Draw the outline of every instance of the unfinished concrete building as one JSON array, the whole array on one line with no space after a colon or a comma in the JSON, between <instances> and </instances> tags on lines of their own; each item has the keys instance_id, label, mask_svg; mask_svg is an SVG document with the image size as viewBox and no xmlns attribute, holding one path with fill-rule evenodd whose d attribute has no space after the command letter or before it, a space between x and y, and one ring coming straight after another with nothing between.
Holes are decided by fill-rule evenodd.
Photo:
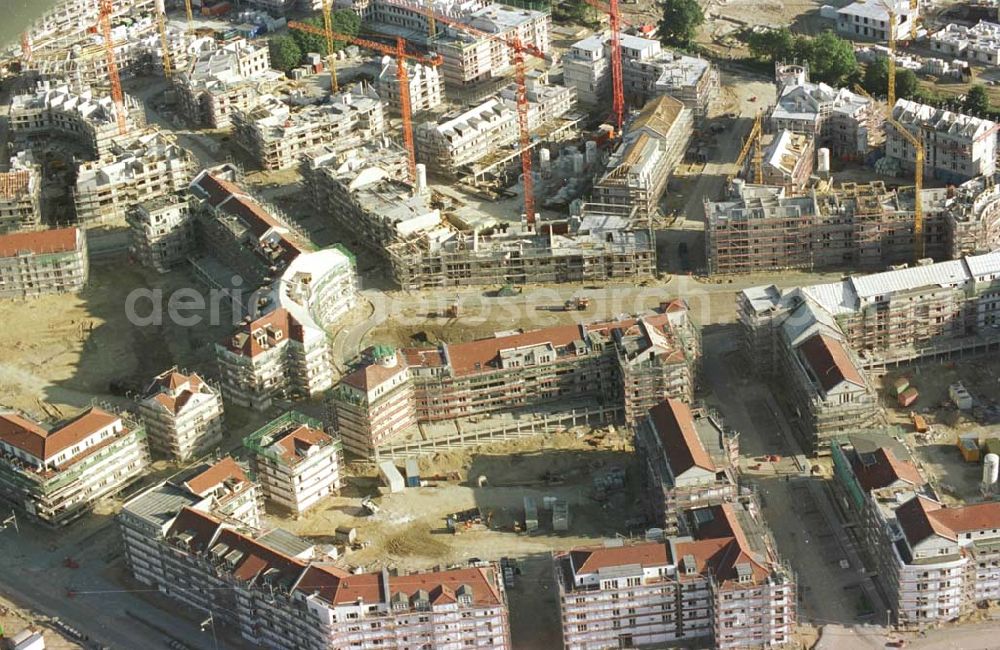
<instances>
[{"instance_id":1,"label":"unfinished concrete building","mask_svg":"<svg viewBox=\"0 0 1000 650\"><path fill-rule=\"evenodd\" d=\"M120 415L98 408L90 408L77 416L49 427L36 422L24 414L8 410L0 414L0 495L27 511L30 516L49 526L63 526L86 514L99 499L118 492L142 476L150 462L143 427Z\"/></svg>"},{"instance_id":2,"label":"unfinished concrete building","mask_svg":"<svg viewBox=\"0 0 1000 650\"><path fill-rule=\"evenodd\" d=\"M325 497L338 493L342 483L341 475L343 467L342 447L339 439L324 432L319 422L294 411L290 411L265 425L244 439L243 445L250 451L251 468L263 487L264 496L272 505L297 517L314 507Z\"/></svg>"},{"instance_id":3,"label":"unfinished concrete building","mask_svg":"<svg viewBox=\"0 0 1000 650\"><path fill-rule=\"evenodd\" d=\"M632 423L655 404L669 397L690 402L701 351L698 333L683 302L666 303L658 314L617 322L556 327L526 332L503 332L492 338L465 343L443 344L437 349L403 349L400 354L383 346L363 360L360 367L344 377L333 393L335 418L347 449L359 455L378 455L378 448L411 433L402 428L404 423L431 423L512 410L585 400L619 411L626 422Z\"/></svg>"},{"instance_id":4,"label":"unfinished concrete building","mask_svg":"<svg viewBox=\"0 0 1000 650\"><path fill-rule=\"evenodd\" d=\"M260 98L254 107L244 110L234 109L230 117L234 130L234 140L247 151L255 163L265 170L284 169L298 165L300 156L305 152L327 144L349 147L379 137L385 130L382 100L368 86L360 84L332 97L330 103L309 105L300 107L292 106L272 95L266 95Z\"/></svg>"},{"instance_id":5,"label":"unfinished concrete building","mask_svg":"<svg viewBox=\"0 0 1000 650\"><path fill-rule=\"evenodd\" d=\"M603 546L582 547L553 555L559 592L564 647L568 650L602 650L615 647L669 647L707 642L714 648L776 647L791 643L797 620L797 585L794 573L778 556L776 546L755 502L743 499L739 502L687 510L682 536L637 543L620 540L609 541Z\"/></svg>"},{"instance_id":6,"label":"unfinished concrete building","mask_svg":"<svg viewBox=\"0 0 1000 650\"><path fill-rule=\"evenodd\" d=\"M668 96L662 96L647 103L639 115L629 122L624 137L608 161L606 169L595 182L593 196L596 202L637 208L637 215L643 219L659 215L659 204L674 168L682 160L693 133L692 112L679 101Z\"/></svg>"},{"instance_id":7,"label":"unfinished concrete building","mask_svg":"<svg viewBox=\"0 0 1000 650\"><path fill-rule=\"evenodd\" d=\"M972 27L950 23L943 28L930 36L930 43L931 49L944 55L950 60L964 55L971 62L991 66L1000 66L1000 26L995 23L981 20Z\"/></svg>"},{"instance_id":8,"label":"unfinished concrete building","mask_svg":"<svg viewBox=\"0 0 1000 650\"><path fill-rule=\"evenodd\" d=\"M428 121L415 125L414 134L418 160L426 164L429 170L441 176L451 178L467 175L475 175L483 167L489 166L499 152L517 141L519 133L514 88L509 88L486 101L459 113L446 115L436 122ZM561 119L569 113L575 104L575 92L569 88L549 85L542 76L527 79L528 118L527 123L529 131L540 137L558 130L563 126Z\"/></svg>"},{"instance_id":9,"label":"unfinished concrete building","mask_svg":"<svg viewBox=\"0 0 1000 650\"><path fill-rule=\"evenodd\" d=\"M812 136L816 147L829 148L833 154L855 158L862 157L882 142L884 115L878 104L874 101L845 89L837 89L822 83L809 82L807 67L795 65L776 64L777 101L768 118L768 123L772 131L787 130Z\"/></svg>"},{"instance_id":10,"label":"unfinished concrete building","mask_svg":"<svg viewBox=\"0 0 1000 650\"><path fill-rule=\"evenodd\" d=\"M176 144L174 137L156 129L126 140L120 137L110 146L107 154L97 161L88 161L79 165L73 196L77 222L84 228L113 226L125 223L125 214L128 209L143 202L156 200L186 189L196 173L196 160L187 150Z\"/></svg>"},{"instance_id":11,"label":"unfinished concrete building","mask_svg":"<svg viewBox=\"0 0 1000 650\"><path fill-rule=\"evenodd\" d=\"M91 33L92 27L98 23L98 4L89 0L63 0L55 3L32 23L27 31L33 53L65 48ZM115 26L148 20L155 10L156 0L117 0L112 4L110 22Z\"/></svg>"},{"instance_id":12,"label":"unfinished concrete building","mask_svg":"<svg viewBox=\"0 0 1000 650\"><path fill-rule=\"evenodd\" d=\"M240 38L220 48L199 54L188 69L177 74L176 85L183 114L194 123L211 128L220 129L230 126L230 116L233 110L250 110L261 95L267 94L270 83L279 78L279 73L270 69L269 49L265 43L250 43Z\"/></svg>"},{"instance_id":13,"label":"unfinished concrete building","mask_svg":"<svg viewBox=\"0 0 1000 650\"><path fill-rule=\"evenodd\" d=\"M445 84L456 89L472 87L511 73L513 69L513 52L503 41L515 37L545 53L549 52L551 19L548 12L512 7L483 0L438 0L428 3L406 0L339 0L336 4L350 7L363 16L372 29L386 34L404 36L407 40L425 43L429 50L442 56L443 62L439 70ZM500 39L492 39L470 34L454 26L438 22L431 38L426 37L431 33L426 14L429 10L482 32L498 35Z\"/></svg>"},{"instance_id":14,"label":"unfinished concrete building","mask_svg":"<svg viewBox=\"0 0 1000 650\"><path fill-rule=\"evenodd\" d=\"M86 284L89 272L89 265L85 233L78 228L62 228L58 229L13 233L0 236L0 299L26 299L48 294L74 293L81 290Z\"/></svg>"},{"instance_id":15,"label":"unfinished concrete building","mask_svg":"<svg viewBox=\"0 0 1000 650\"><path fill-rule=\"evenodd\" d=\"M223 404L220 392L196 374L184 374L173 368L154 378L138 402L139 413L146 427L151 449L168 458L183 461L206 454L223 440Z\"/></svg>"},{"instance_id":16,"label":"unfinished concrete building","mask_svg":"<svg viewBox=\"0 0 1000 650\"><path fill-rule=\"evenodd\" d=\"M30 151L23 151L12 157L8 171L0 172L0 235L18 231L37 229L41 222L41 167L35 163Z\"/></svg>"},{"instance_id":17,"label":"unfinished concrete building","mask_svg":"<svg viewBox=\"0 0 1000 650\"><path fill-rule=\"evenodd\" d=\"M694 409L685 402L670 398L652 407L644 418L638 418L634 426L635 444L638 456L644 460L643 493L653 525L664 529L667 535L679 533L679 517L687 509L735 501L737 493L736 471L739 461L739 435L726 427L720 416L701 407Z\"/></svg>"},{"instance_id":18,"label":"unfinished concrete building","mask_svg":"<svg viewBox=\"0 0 1000 650\"><path fill-rule=\"evenodd\" d=\"M406 62L409 82L409 92L411 112L415 114L425 111L432 111L441 106L444 100L444 89L442 77L437 66L432 66L416 63ZM397 74L397 62L386 55L381 62L381 68L376 87L378 95L387 105L397 112L401 110L400 89Z\"/></svg>"},{"instance_id":19,"label":"unfinished concrete building","mask_svg":"<svg viewBox=\"0 0 1000 650\"><path fill-rule=\"evenodd\" d=\"M763 152L762 169L763 185L783 187L787 195L800 192L808 185L813 172L816 155L814 140L812 136L781 129Z\"/></svg>"},{"instance_id":20,"label":"unfinished concrete building","mask_svg":"<svg viewBox=\"0 0 1000 650\"><path fill-rule=\"evenodd\" d=\"M622 66L624 93L628 104L640 106L665 94L680 100L692 113L697 124L707 116L710 103L719 95L720 81L718 69L707 60L663 50L660 42L622 33L620 37L622 52ZM564 59L564 84L576 88L580 104L591 107L607 104L610 96L610 34L600 33L574 43Z\"/></svg>"},{"instance_id":21,"label":"unfinished concrete building","mask_svg":"<svg viewBox=\"0 0 1000 650\"><path fill-rule=\"evenodd\" d=\"M924 174L946 182L960 182L980 176L992 176L996 170L998 124L992 121L933 107L904 99L898 99L892 111L893 118L912 134L921 140L925 151ZM900 161L904 169L913 171L917 154L912 144L893 128L888 128L886 138L886 155Z\"/></svg>"},{"instance_id":22,"label":"unfinished concrete building","mask_svg":"<svg viewBox=\"0 0 1000 650\"><path fill-rule=\"evenodd\" d=\"M179 604L216 613L216 625L232 626L248 643L278 650L298 650L302 648L334 648L355 643L359 648L464 647L486 650L511 650L506 597L500 572L492 565L401 575L386 570L353 574L330 563L330 557L311 543L278 528L267 532L241 529L223 519L182 504L181 497L155 499L152 495L129 506L119 519L126 556L137 579L162 591ZM178 504L180 509L166 510Z\"/></svg>"},{"instance_id":23,"label":"unfinished concrete building","mask_svg":"<svg viewBox=\"0 0 1000 650\"><path fill-rule=\"evenodd\" d=\"M782 187L748 185L738 181L733 186L734 195L727 201L706 202L706 257L711 274L737 274L788 269L841 269L875 270L914 259L913 190L888 190L881 181L864 184L848 183L828 192L811 191L805 195L788 195ZM924 209L924 250L928 257L943 258L949 255L949 227L942 191L925 189L922 196Z\"/></svg>"},{"instance_id":24,"label":"unfinished concrete building","mask_svg":"<svg viewBox=\"0 0 1000 650\"><path fill-rule=\"evenodd\" d=\"M129 255L144 266L165 273L187 261L188 257L197 247L194 216L191 210L196 200L185 194L169 194L150 201L143 201L126 210L125 219L129 227Z\"/></svg>"},{"instance_id":25,"label":"unfinished concrete building","mask_svg":"<svg viewBox=\"0 0 1000 650\"><path fill-rule=\"evenodd\" d=\"M97 159L104 158L111 150L112 144L120 137L115 114L116 108L110 96L96 95L88 88L73 93L66 85L56 86L43 82L38 84L34 93L12 96L8 121L10 136L16 141L30 146L34 141L44 138L67 138L82 146L90 157ZM125 103L127 113L126 120L130 130L145 126L144 108L134 99L126 94Z\"/></svg>"},{"instance_id":26,"label":"unfinished concrete building","mask_svg":"<svg viewBox=\"0 0 1000 650\"><path fill-rule=\"evenodd\" d=\"M398 180L405 174L405 154L396 145L376 142L354 152L319 151L303 160L302 172L316 209L331 216L334 222L389 265L394 280L405 289L437 287L648 278L656 271L655 244L648 219L639 218L635 207L585 204L578 217L535 225L501 223L485 229L462 226L459 211L431 207L430 195Z\"/></svg>"},{"instance_id":27,"label":"unfinished concrete building","mask_svg":"<svg viewBox=\"0 0 1000 650\"><path fill-rule=\"evenodd\" d=\"M1000 189L995 175L974 178L956 187L950 187L944 191L944 198L938 197L943 203L942 210L947 221L948 245L948 257L954 259L973 254L983 254L1000 248Z\"/></svg>"}]
</instances>

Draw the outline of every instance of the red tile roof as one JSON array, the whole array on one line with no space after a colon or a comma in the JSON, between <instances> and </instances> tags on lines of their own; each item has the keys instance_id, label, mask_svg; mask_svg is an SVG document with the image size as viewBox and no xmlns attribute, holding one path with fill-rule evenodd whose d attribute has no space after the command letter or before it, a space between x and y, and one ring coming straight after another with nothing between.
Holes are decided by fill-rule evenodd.
<instances>
[{"instance_id":1,"label":"red tile roof","mask_svg":"<svg viewBox=\"0 0 1000 650\"><path fill-rule=\"evenodd\" d=\"M743 530L738 521L732 504L723 504L703 509L711 511L712 518L700 524L694 535L696 541L676 543L675 551L681 563L687 555L693 556L699 573L703 574L707 569L724 588L738 580L737 566L747 565L751 572L751 583L757 583L766 579L770 572L765 564L766 559L760 557L752 550Z\"/></svg>"},{"instance_id":2,"label":"red tile roof","mask_svg":"<svg viewBox=\"0 0 1000 650\"><path fill-rule=\"evenodd\" d=\"M212 550L218 544L224 544L229 547L229 551L236 550L241 551L243 555L232 570L233 577L245 582L253 582L265 572L272 569L276 571L277 582L285 582L290 587L300 576L307 566L305 562L286 555L259 543L244 535L230 529L223 529L208 550Z\"/></svg>"},{"instance_id":3,"label":"red tile roof","mask_svg":"<svg viewBox=\"0 0 1000 650\"><path fill-rule=\"evenodd\" d=\"M671 561L669 550L666 544L659 542L649 542L617 547L595 547L575 549L569 552L575 575L592 573L603 568L630 565L640 565L644 567L654 567L670 565Z\"/></svg>"},{"instance_id":4,"label":"red tile roof","mask_svg":"<svg viewBox=\"0 0 1000 650\"><path fill-rule=\"evenodd\" d=\"M494 571L488 566L444 571L419 573L401 576L388 576L390 598L400 594L409 601L418 591L424 591L432 602L455 599L454 595L462 585L471 588L473 603L482 606L500 605L502 601ZM325 601L334 605L355 603L360 601L373 604L386 600L381 573L350 574L338 568L313 564L306 571L294 589L307 595L316 594Z\"/></svg>"},{"instance_id":5,"label":"red tile roof","mask_svg":"<svg viewBox=\"0 0 1000 650\"><path fill-rule=\"evenodd\" d=\"M291 465L300 461L302 457L299 453L312 446L326 443L332 440L331 436L320 430L302 424L297 428L287 433L277 440L272 445L279 447L282 458Z\"/></svg>"},{"instance_id":6,"label":"red tile roof","mask_svg":"<svg viewBox=\"0 0 1000 650\"><path fill-rule=\"evenodd\" d=\"M931 515L942 508L941 504L921 496L917 496L901 505L895 510L895 515L899 524L911 545L915 545L934 535L938 535L953 541L957 539L956 533Z\"/></svg>"},{"instance_id":7,"label":"red tile roof","mask_svg":"<svg viewBox=\"0 0 1000 650\"><path fill-rule=\"evenodd\" d=\"M0 197L9 199L14 198L24 193L28 190L31 176L30 172L26 170L20 170L16 171L0 173Z\"/></svg>"},{"instance_id":8,"label":"red tile roof","mask_svg":"<svg viewBox=\"0 0 1000 650\"><path fill-rule=\"evenodd\" d=\"M94 433L120 420L118 416L97 408L91 408L61 426L50 431L16 413L7 413L0 415L0 440L29 454L43 461L51 460L61 452L79 443Z\"/></svg>"},{"instance_id":9,"label":"red tile roof","mask_svg":"<svg viewBox=\"0 0 1000 650\"><path fill-rule=\"evenodd\" d=\"M396 365L392 367L385 367L375 361L344 376L340 382L366 392L386 382L407 369L407 365L403 354L396 352L395 354L397 361Z\"/></svg>"},{"instance_id":10,"label":"red tile roof","mask_svg":"<svg viewBox=\"0 0 1000 650\"><path fill-rule=\"evenodd\" d=\"M941 508L929 512L929 517L935 522L953 532L959 534L984 530L1000 529L1000 502L987 502L955 507Z\"/></svg>"},{"instance_id":11,"label":"red tile roof","mask_svg":"<svg viewBox=\"0 0 1000 650\"><path fill-rule=\"evenodd\" d=\"M579 325L568 325L537 330L506 336L478 340L464 343L445 344L446 354L455 375L459 376L488 371L494 366L501 350L549 343L558 350L567 346L575 341L585 339Z\"/></svg>"},{"instance_id":12,"label":"red tile roof","mask_svg":"<svg viewBox=\"0 0 1000 650\"><path fill-rule=\"evenodd\" d=\"M716 468L710 456L704 447L696 431L693 416L687 404L675 399L668 399L650 409L650 417L664 449L671 469L676 476L696 467L715 472Z\"/></svg>"},{"instance_id":13,"label":"red tile roof","mask_svg":"<svg viewBox=\"0 0 1000 650\"><path fill-rule=\"evenodd\" d=\"M185 486L192 492L200 496L205 496L221 484L233 480L241 483L250 484L244 471L232 457L228 456L208 467L200 473L187 479Z\"/></svg>"},{"instance_id":14,"label":"red tile roof","mask_svg":"<svg viewBox=\"0 0 1000 650\"><path fill-rule=\"evenodd\" d=\"M823 334L816 334L805 341L799 348L804 359L810 366L824 391L829 391L845 381L861 387L865 387L865 381L851 359L843 344L838 340Z\"/></svg>"},{"instance_id":15,"label":"red tile roof","mask_svg":"<svg viewBox=\"0 0 1000 650\"><path fill-rule=\"evenodd\" d=\"M280 332L281 341L287 339L303 342L304 338L304 332L300 323L284 308L278 308L249 323L243 324L229 342L227 347L230 351L240 355L252 358L273 347L280 342L275 336L268 334L266 338L267 342L267 347L261 345L253 335L255 331L270 328L272 332L276 333Z\"/></svg>"},{"instance_id":16,"label":"red tile roof","mask_svg":"<svg viewBox=\"0 0 1000 650\"><path fill-rule=\"evenodd\" d=\"M220 520L206 513L185 506L178 514L166 535L167 539L179 534L186 533L192 536L189 547L194 552L205 552L220 529L222 525Z\"/></svg>"},{"instance_id":17,"label":"red tile roof","mask_svg":"<svg viewBox=\"0 0 1000 650\"><path fill-rule=\"evenodd\" d=\"M0 236L0 258L14 257L25 252L34 254L71 252L76 250L77 246L78 236L82 236L77 228L61 228L41 231L12 233Z\"/></svg>"},{"instance_id":18,"label":"red tile roof","mask_svg":"<svg viewBox=\"0 0 1000 650\"><path fill-rule=\"evenodd\" d=\"M853 470L862 488L867 491L889 487L898 481L902 481L914 486L919 486L926 483L915 466L911 462L897 459L893 451L885 447L881 447L871 454L874 462L867 465L863 463L860 454L855 454L852 460Z\"/></svg>"},{"instance_id":19,"label":"red tile roof","mask_svg":"<svg viewBox=\"0 0 1000 650\"><path fill-rule=\"evenodd\" d=\"M192 397L201 392L204 382L198 374L184 375L172 369L156 377L146 391L147 399L151 399L168 412L176 415L182 410Z\"/></svg>"}]
</instances>

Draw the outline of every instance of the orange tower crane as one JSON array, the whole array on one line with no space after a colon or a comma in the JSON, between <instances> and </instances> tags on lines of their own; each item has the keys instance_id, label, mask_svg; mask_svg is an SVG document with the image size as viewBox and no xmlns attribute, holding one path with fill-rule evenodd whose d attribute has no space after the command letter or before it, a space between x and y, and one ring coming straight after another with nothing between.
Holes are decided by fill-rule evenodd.
<instances>
[{"instance_id":1,"label":"orange tower crane","mask_svg":"<svg viewBox=\"0 0 1000 650\"><path fill-rule=\"evenodd\" d=\"M407 66L407 61L411 60L428 65L436 66L441 64L442 60L439 54L430 57L407 53L406 48L406 41L400 37L396 37L395 47L373 41L357 38L330 31L330 37L335 40L348 42L395 58L397 66L397 79L400 85L400 101L403 124L404 145L408 154L408 171L412 182L416 181L416 166L412 124L412 111ZM288 27L309 33L326 36L326 31L305 23L289 20Z\"/></svg>"},{"instance_id":2,"label":"orange tower crane","mask_svg":"<svg viewBox=\"0 0 1000 650\"><path fill-rule=\"evenodd\" d=\"M125 103L114 51L114 44L111 36L110 17L112 13L112 0L100 0L99 9L99 22L104 42L109 79L111 86L111 94L115 109L119 133L123 135L127 134L127 126L125 112Z\"/></svg>"},{"instance_id":3,"label":"orange tower crane","mask_svg":"<svg viewBox=\"0 0 1000 650\"><path fill-rule=\"evenodd\" d=\"M619 0L610 0L605 4L599 0L586 0L590 5L609 16L611 35L611 68L612 90L612 112L616 126L616 134L620 134L623 128L625 108L622 65L622 55L620 38L621 32L621 17L619 9Z\"/></svg>"},{"instance_id":4,"label":"orange tower crane","mask_svg":"<svg viewBox=\"0 0 1000 650\"><path fill-rule=\"evenodd\" d=\"M504 44L512 50L515 71L517 116L519 129L519 142L524 190L524 210L527 223L532 226L535 222L535 209L530 132L528 125L528 105L526 85L525 54L545 60L546 56L541 50L532 44L523 42L517 34L508 37L503 35L488 33L433 11L413 7L409 5L400 5L434 20L438 23L447 25L474 36L498 42Z\"/></svg>"}]
</instances>

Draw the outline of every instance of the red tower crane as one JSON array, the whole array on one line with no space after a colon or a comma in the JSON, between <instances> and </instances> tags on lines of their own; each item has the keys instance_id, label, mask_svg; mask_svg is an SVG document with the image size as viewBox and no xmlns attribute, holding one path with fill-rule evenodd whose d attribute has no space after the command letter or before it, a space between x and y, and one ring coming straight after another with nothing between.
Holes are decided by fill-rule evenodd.
<instances>
[{"instance_id":1,"label":"red tower crane","mask_svg":"<svg viewBox=\"0 0 1000 650\"><path fill-rule=\"evenodd\" d=\"M123 135L127 134L127 126L125 112L125 103L114 51L114 44L111 36L110 17L112 13L112 0L100 0L99 9L99 22L104 42L108 72L111 88L111 94L115 109L119 133Z\"/></svg>"},{"instance_id":2,"label":"red tower crane","mask_svg":"<svg viewBox=\"0 0 1000 650\"><path fill-rule=\"evenodd\" d=\"M610 0L605 4L599 0L587 0L588 4L609 16L611 35L611 71L613 104L612 111L616 126L616 134L620 134L623 128L625 109L623 82L621 41L621 17L619 9L619 0Z\"/></svg>"},{"instance_id":3,"label":"red tower crane","mask_svg":"<svg viewBox=\"0 0 1000 650\"><path fill-rule=\"evenodd\" d=\"M535 210L530 132L528 125L528 105L526 85L525 55L530 55L544 60L546 56L540 49L530 43L524 43L518 35L508 37L483 31L428 9L414 7L410 5L400 5L411 11L422 14L438 23L445 24L474 36L491 40L504 44L512 50L515 71L517 116L519 129L519 142L524 191L524 210L527 223L532 226L535 222Z\"/></svg>"},{"instance_id":4,"label":"red tower crane","mask_svg":"<svg viewBox=\"0 0 1000 650\"><path fill-rule=\"evenodd\" d=\"M408 154L408 169L411 182L416 182L416 166L412 124L412 110L406 60L413 60L426 65L436 66L441 64L442 60L439 54L431 57L407 53L405 40L398 36L394 47L373 41L357 38L334 32L329 32L333 39L352 43L362 47L394 57L397 65L397 79L400 85L400 101L403 124L404 145ZM329 33L325 30L296 21L288 21L288 27L309 33L325 36Z\"/></svg>"}]
</instances>

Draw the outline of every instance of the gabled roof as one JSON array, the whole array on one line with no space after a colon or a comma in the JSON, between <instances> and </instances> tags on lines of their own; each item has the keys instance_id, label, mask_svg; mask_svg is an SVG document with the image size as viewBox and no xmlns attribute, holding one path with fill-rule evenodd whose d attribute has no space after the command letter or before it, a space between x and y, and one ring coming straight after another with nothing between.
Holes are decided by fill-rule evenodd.
<instances>
[{"instance_id":1,"label":"gabled roof","mask_svg":"<svg viewBox=\"0 0 1000 650\"><path fill-rule=\"evenodd\" d=\"M50 431L20 415L12 412L0 414L0 439L9 444L44 462L50 460L66 449L79 443L94 433L120 420L119 416L97 408L90 408L64 424Z\"/></svg>"},{"instance_id":2,"label":"gabled roof","mask_svg":"<svg viewBox=\"0 0 1000 650\"><path fill-rule=\"evenodd\" d=\"M408 575L387 576L390 594L383 593L383 581L381 573L350 574L336 567L314 564L309 567L295 586L295 590L307 595L314 594L331 604L352 604L361 601L371 604L402 598L411 603L416 596L425 596L430 603L453 602L460 591L471 591L472 603L481 606L494 606L503 604L494 570L489 567L480 567L416 573Z\"/></svg>"},{"instance_id":3,"label":"gabled roof","mask_svg":"<svg viewBox=\"0 0 1000 650\"><path fill-rule=\"evenodd\" d=\"M283 436L272 443L271 448L276 450L287 463L294 464L301 460L301 454L311 446L323 444L332 440L331 436L320 430L305 425L301 425Z\"/></svg>"},{"instance_id":4,"label":"gabled roof","mask_svg":"<svg viewBox=\"0 0 1000 650\"><path fill-rule=\"evenodd\" d=\"M867 491L888 487L900 481L917 487L926 483L915 466L909 461L897 459L892 449L881 447L874 452L867 455L871 461L867 464L862 460L862 454L855 453L852 462L854 472L862 488Z\"/></svg>"},{"instance_id":5,"label":"gabled roof","mask_svg":"<svg viewBox=\"0 0 1000 650\"><path fill-rule=\"evenodd\" d=\"M304 343L304 331L300 323L284 308L277 308L253 321L242 325L235 335L230 340L227 347L231 352L251 358L255 357L279 344L283 340L289 339ZM262 346L252 334L259 330L269 330L280 335L280 340L270 334L266 336L267 346Z\"/></svg>"},{"instance_id":6,"label":"gabled roof","mask_svg":"<svg viewBox=\"0 0 1000 650\"><path fill-rule=\"evenodd\" d=\"M76 250L80 230L74 227L37 231L33 231L13 233L0 236L0 257L5 258L14 257L20 254L27 253L35 254L72 252Z\"/></svg>"},{"instance_id":7,"label":"gabled roof","mask_svg":"<svg viewBox=\"0 0 1000 650\"><path fill-rule=\"evenodd\" d=\"M915 545L934 535L940 536L953 541L958 540L955 532L930 515L942 508L941 504L919 495L899 506L895 511L896 518L911 546Z\"/></svg>"},{"instance_id":8,"label":"gabled roof","mask_svg":"<svg viewBox=\"0 0 1000 650\"><path fill-rule=\"evenodd\" d=\"M212 550L219 544L224 544L230 552L237 551L243 554L232 569L232 576L244 582L253 583L267 571L273 584L285 584L289 589L306 568L306 563L265 546L242 534L230 529L223 529L208 550Z\"/></svg>"},{"instance_id":9,"label":"gabled roof","mask_svg":"<svg viewBox=\"0 0 1000 650\"><path fill-rule=\"evenodd\" d=\"M671 563L670 551L663 542L649 542L637 544L620 546L579 548L569 552L574 572L577 576L592 573L604 568L631 565L638 565L644 567L653 567L666 566Z\"/></svg>"},{"instance_id":10,"label":"gabled roof","mask_svg":"<svg viewBox=\"0 0 1000 650\"><path fill-rule=\"evenodd\" d=\"M234 481L242 483L250 483L245 472L232 457L228 456L212 465L207 467L202 471L190 477L184 482L184 486L192 492L203 497L220 485L228 481Z\"/></svg>"},{"instance_id":11,"label":"gabled roof","mask_svg":"<svg viewBox=\"0 0 1000 650\"><path fill-rule=\"evenodd\" d=\"M656 133L661 137L666 137L679 116L684 109L683 103L668 95L662 95L647 102L639 114L628 127L628 132L634 132L644 128L648 128Z\"/></svg>"},{"instance_id":12,"label":"gabled roof","mask_svg":"<svg viewBox=\"0 0 1000 650\"><path fill-rule=\"evenodd\" d=\"M846 381L859 387L864 388L866 384L864 379L850 357L842 342L830 336L821 333L816 334L805 341L798 347L803 358L812 370L814 375L825 392L829 391Z\"/></svg>"},{"instance_id":13,"label":"gabled roof","mask_svg":"<svg viewBox=\"0 0 1000 650\"><path fill-rule=\"evenodd\" d=\"M366 392L384 383L407 369L407 365L403 354L397 351L393 353L396 358L396 364L390 367L386 367L377 362L370 363L344 376L340 382Z\"/></svg>"},{"instance_id":14,"label":"gabled roof","mask_svg":"<svg viewBox=\"0 0 1000 650\"><path fill-rule=\"evenodd\" d=\"M695 466L714 473L716 468L710 456L704 447L697 433L691 411L688 405L676 399L667 399L649 410L650 418L665 452L669 465L675 476L684 473Z\"/></svg>"},{"instance_id":15,"label":"gabled roof","mask_svg":"<svg viewBox=\"0 0 1000 650\"><path fill-rule=\"evenodd\" d=\"M712 515L702 519L694 532L695 542L680 542L675 545L675 551L678 557L692 556L695 561L697 573L704 575L706 571L710 572L723 588L739 579L740 566L749 569L750 581L754 583L765 580L771 572L765 564L766 560L753 551L737 518L732 504L725 504L698 509Z\"/></svg>"},{"instance_id":16,"label":"gabled roof","mask_svg":"<svg viewBox=\"0 0 1000 650\"><path fill-rule=\"evenodd\" d=\"M146 392L145 402L151 405L155 404L164 410L175 415L181 412L196 394L213 392L198 374L185 375L176 371L176 369L171 369L154 378Z\"/></svg>"},{"instance_id":17,"label":"gabled roof","mask_svg":"<svg viewBox=\"0 0 1000 650\"><path fill-rule=\"evenodd\" d=\"M201 552L206 551L223 525L220 520L206 513L185 506L178 514L166 535L167 540L181 534L191 536L187 547L194 552Z\"/></svg>"}]
</instances>

